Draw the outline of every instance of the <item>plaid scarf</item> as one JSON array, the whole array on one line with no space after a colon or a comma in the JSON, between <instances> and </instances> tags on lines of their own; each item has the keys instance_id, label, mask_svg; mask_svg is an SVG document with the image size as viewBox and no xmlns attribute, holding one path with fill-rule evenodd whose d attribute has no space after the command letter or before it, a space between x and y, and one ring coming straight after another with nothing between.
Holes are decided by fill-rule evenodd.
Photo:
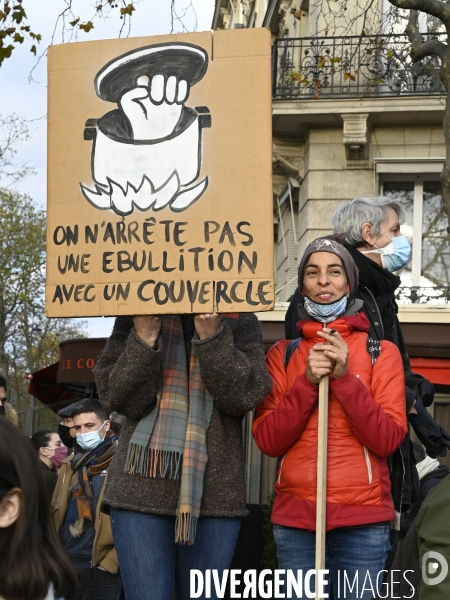
<instances>
[{"instance_id":1,"label":"plaid scarf","mask_svg":"<svg viewBox=\"0 0 450 600\"><path fill-rule=\"evenodd\" d=\"M206 434L210 423L213 405L213 398L205 388L201 379L199 363L192 345L188 374L186 364L186 352L181 317L175 315L162 318L161 336L162 340L162 389L157 396L157 405L153 411L139 422L129 444L125 470L129 474L147 477L181 478L181 486L177 512L175 542L190 545L194 543L203 489L204 472L208 458L206 448Z\"/></svg>"},{"instance_id":2,"label":"plaid scarf","mask_svg":"<svg viewBox=\"0 0 450 600\"><path fill-rule=\"evenodd\" d=\"M67 519L72 537L79 537L83 532L85 518L93 522L93 495L90 483L89 475L96 475L100 473L108 467L114 455L117 443L117 438L112 431L108 431L104 440L93 450L82 453L77 453L72 460L72 469L73 473L71 483L69 490L69 505L67 515Z\"/></svg>"}]
</instances>

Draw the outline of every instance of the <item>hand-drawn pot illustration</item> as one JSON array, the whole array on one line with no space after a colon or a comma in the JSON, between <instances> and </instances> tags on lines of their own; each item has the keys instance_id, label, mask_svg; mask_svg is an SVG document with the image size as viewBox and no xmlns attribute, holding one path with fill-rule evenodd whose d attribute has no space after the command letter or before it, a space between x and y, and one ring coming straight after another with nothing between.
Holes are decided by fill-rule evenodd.
<instances>
[{"instance_id":1,"label":"hand-drawn pot illustration","mask_svg":"<svg viewBox=\"0 0 450 600\"><path fill-rule=\"evenodd\" d=\"M97 120L88 119L83 138L93 141L91 163L91 170L96 189L80 184L83 195L96 209L111 209L122 216L132 213L135 207L142 211L159 210L167 206L176 212L184 210L197 201L207 188L208 176L196 183L200 173L202 158L202 130L212 124L208 108L200 106L195 109L185 106L190 87L202 79L208 67L208 56L202 48L190 44L168 43L140 48L116 58L101 69L95 79L95 90L98 96L105 101L117 103L118 107Z\"/></svg>"}]
</instances>

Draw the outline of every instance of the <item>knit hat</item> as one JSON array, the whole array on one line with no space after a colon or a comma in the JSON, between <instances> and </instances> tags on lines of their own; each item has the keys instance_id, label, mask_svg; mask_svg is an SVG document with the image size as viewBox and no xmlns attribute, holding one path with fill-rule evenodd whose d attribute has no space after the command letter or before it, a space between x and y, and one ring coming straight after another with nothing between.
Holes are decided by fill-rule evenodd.
<instances>
[{"instance_id":1,"label":"knit hat","mask_svg":"<svg viewBox=\"0 0 450 600\"><path fill-rule=\"evenodd\" d=\"M335 254L341 259L346 275L349 288L349 300L355 297L358 287L359 274L353 258L344 246L336 241L327 237L323 237L315 240L309 244L304 253L299 265L298 272L298 277L299 289L301 293L305 267L310 256L316 252L327 252Z\"/></svg>"}]
</instances>

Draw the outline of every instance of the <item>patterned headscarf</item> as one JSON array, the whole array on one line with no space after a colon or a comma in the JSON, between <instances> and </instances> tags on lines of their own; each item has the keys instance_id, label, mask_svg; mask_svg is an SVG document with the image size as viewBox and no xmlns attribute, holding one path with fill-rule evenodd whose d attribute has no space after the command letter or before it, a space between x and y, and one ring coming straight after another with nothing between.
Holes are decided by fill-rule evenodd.
<instances>
[{"instance_id":1,"label":"patterned headscarf","mask_svg":"<svg viewBox=\"0 0 450 600\"><path fill-rule=\"evenodd\" d=\"M335 254L341 259L346 275L349 288L349 301L354 298L358 289L359 279L359 272L352 257L345 247L336 241L326 238L318 238L309 244L304 253L299 265L298 272L298 278L299 290L302 290L304 271L308 260L311 255L316 252L327 252Z\"/></svg>"}]
</instances>

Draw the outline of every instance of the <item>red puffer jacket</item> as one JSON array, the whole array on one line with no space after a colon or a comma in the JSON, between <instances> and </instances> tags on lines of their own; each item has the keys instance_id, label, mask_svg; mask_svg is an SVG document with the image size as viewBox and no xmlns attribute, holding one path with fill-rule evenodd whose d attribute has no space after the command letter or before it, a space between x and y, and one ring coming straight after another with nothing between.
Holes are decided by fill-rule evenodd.
<instances>
[{"instance_id":1,"label":"red puffer jacket","mask_svg":"<svg viewBox=\"0 0 450 600\"><path fill-rule=\"evenodd\" d=\"M349 346L349 372L336 381L330 376L327 473L327 529L385 522L394 519L394 510L390 492L390 481L386 457L398 447L407 431L405 390L402 360L397 347L388 341L381 342L381 352L373 368L367 349L368 320L362 312L353 316L340 318L327 326L337 330ZM253 436L260 450L270 456L283 456L275 486L276 494L271 521L276 524L315 531L316 517L317 437L318 421L318 386L312 385L305 376L307 358L312 345L324 341L316 333L323 327L319 322L303 321L301 325L301 341L285 370L284 354L288 341L277 342L267 355L268 367L273 380L273 388L256 411L253 427Z\"/></svg>"}]
</instances>

